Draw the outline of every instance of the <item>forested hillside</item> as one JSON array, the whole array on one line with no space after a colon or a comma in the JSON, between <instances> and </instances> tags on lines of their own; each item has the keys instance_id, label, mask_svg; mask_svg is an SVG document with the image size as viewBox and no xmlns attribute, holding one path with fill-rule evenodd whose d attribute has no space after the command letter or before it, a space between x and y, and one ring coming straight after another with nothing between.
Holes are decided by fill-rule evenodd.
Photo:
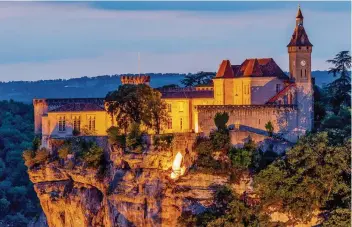
<instances>
[{"instance_id":1,"label":"forested hillside","mask_svg":"<svg viewBox=\"0 0 352 227\"><path fill-rule=\"evenodd\" d=\"M35 192L34 192L32 184L29 180L22 156L22 151L32 146L33 134L33 112L32 105L29 105L12 101L0 101L0 226L25 226L28 221L40 214L41 208Z\"/></svg>"},{"instance_id":2,"label":"forested hillside","mask_svg":"<svg viewBox=\"0 0 352 227\"><path fill-rule=\"evenodd\" d=\"M10 82L0 82L0 100L8 100L12 99L18 101L29 103L31 102L33 98L63 98L86 97L104 97L107 92L114 90L120 85L120 80L119 75L104 75L105 76L75 78L66 80L59 79L55 80L26 81ZM151 76L151 87L159 87L170 84L174 84L181 85L181 81L187 74L168 73L164 74L158 73L146 73ZM333 76L326 71L313 71L312 74L316 79L316 84L321 87L325 84L332 82ZM129 76L133 74L125 74Z\"/></svg>"}]
</instances>

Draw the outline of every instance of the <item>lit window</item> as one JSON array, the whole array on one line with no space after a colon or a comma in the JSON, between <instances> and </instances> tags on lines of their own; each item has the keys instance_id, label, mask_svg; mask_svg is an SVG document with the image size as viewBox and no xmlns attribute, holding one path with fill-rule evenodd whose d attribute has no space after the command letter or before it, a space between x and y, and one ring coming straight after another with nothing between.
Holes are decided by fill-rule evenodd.
<instances>
[{"instance_id":1,"label":"lit window","mask_svg":"<svg viewBox=\"0 0 352 227\"><path fill-rule=\"evenodd\" d=\"M81 124L80 120L80 116L74 116L73 119L73 130L77 131L78 133L80 130L80 122Z\"/></svg>"},{"instance_id":2,"label":"lit window","mask_svg":"<svg viewBox=\"0 0 352 227\"><path fill-rule=\"evenodd\" d=\"M89 116L88 119L88 129L91 131L95 131L95 116Z\"/></svg>"},{"instance_id":3,"label":"lit window","mask_svg":"<svg viewBox=\"0 0 352 227\"><path fill-rule=\"evenodd\" d=\"M168 118L167 123L167 129L172 129L172 118Z\"/></svg>"},{"instance_id":4,"label":"lit window","mask_svg":"<svg viewBox=\"0 0 352 227\"><path fill-rule=\"evenodd\" d=\"M172 108L171 104L167 104L167 110L168 112L172 112Z\"/></svg>"},{"instance_id":5,"label":"lit window","mask_svg":"<svg viewBox=\"0 0 352 227\"><path fill-rule=\"evenodd\" d=\"M179 102L179 111L182 112L184 111L184 103L183 102Z\"/></svg>"},{"instance_id":6,"label":"lit window","mask_svg":"<svg viewBox=\"0 0 352 227\"><path fill-rule=\"evenodd\" d=\"M67 129L66 128L65 116L60 116L59 119L59 132L63 132Z\"/></svg>"}]
</instances>

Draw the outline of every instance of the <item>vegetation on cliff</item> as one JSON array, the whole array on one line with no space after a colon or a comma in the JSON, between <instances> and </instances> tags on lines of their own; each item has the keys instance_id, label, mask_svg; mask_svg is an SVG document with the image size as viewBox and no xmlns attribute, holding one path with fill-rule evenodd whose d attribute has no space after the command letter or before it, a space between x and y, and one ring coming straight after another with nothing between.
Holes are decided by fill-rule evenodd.
<instances>
[{"instance_id":1,"label":"vegetation on cliff","mask_svg":"<svg viewBox=\"0 0 352 227\"><path fill-rule=\"evenodd\" d=\"M0 186L0 226L24 226L34 217L39 216L41 209L37 196L33 189L33 185L29 180L24 161L22 158L22 151L32 146L33 134L33 110L32 106L17 102L11 101L0 101Z\"/></svg>"}]
</instances>

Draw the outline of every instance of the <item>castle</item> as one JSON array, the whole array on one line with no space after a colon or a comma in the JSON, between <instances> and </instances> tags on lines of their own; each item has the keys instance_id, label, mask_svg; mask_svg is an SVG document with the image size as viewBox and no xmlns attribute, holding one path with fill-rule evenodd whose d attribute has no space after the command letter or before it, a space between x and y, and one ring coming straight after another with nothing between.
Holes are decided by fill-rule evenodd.
<instances>
[{"instance_id":1,"label":"castle","mask_svg":"<svg viewBox=\"0 0 352 227\"><path fill-rule=\"evenodd\" d=\"M313 91L311 73L311 60L312 46L305 31L303 24L303 17L300 7L296 17L296 25L290 41L287 46L289 57L289 76L284 73L272 58L246 59L241 65L232 65L229 60L222 60L216 75L211 84L198 86L193 88L186 88L162 91L162 97L166 102L169 115L167 123L163 128L162 133L191 132L201 132L208 133L215 127L213 119L216 113L225 111L230 115L228 124L235 130L261 134L265 133L265 124L270 121L273 125L275 133L289 141L294 142L301 136L312 129L313 121ZM116 124L115 120L105 110L103 98L79 98L75 99L33 99L35 118L35 134L42 134L43 143L50 138L57 138L72 136L73 131L94 131L95 136L105 136L108 128ZM135 77L121 76L121 84L138 84L142 83L149 84L151 78L147 76L139 76Z\"/></svg>"}]
</instances>

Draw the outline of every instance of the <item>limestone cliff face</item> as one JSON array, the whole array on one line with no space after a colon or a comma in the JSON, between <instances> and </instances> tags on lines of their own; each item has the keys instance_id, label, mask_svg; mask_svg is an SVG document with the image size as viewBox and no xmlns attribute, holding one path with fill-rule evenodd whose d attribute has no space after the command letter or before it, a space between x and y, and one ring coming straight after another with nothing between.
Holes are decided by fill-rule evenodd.
<instances>
[{"instance_id":1,"label":"limestone cliff face","mask_svg":"<svg viewBox=\"0 0 352 227\"><path fill-rule=\"evenodd\" d=\"M119 148L107 146L106 157L109 161L109 167L104 177L98 174L98 170L88 168L78 163L73 167L65 163L54 161L28 170L31 179L50 227L69 227L100 226L104 227L123 226L177 226L177 220L182 211L190 210L194 213L200 213L213 202L213 193L217 186L227 184L232 186L238 194L251 190L251 179L247 177L242 178L238 184L231 184L229 175L195 172L187 169L191 165L196 157L192 147L196 135L189 135L185 137L176 137L173 148L161 151L151 146L147 153L139 154L124 154ZM175 156L179 151L183 157L182 164L187 170L184 175L175 180L170 177Z\"/></svg>"}]
</instances>

